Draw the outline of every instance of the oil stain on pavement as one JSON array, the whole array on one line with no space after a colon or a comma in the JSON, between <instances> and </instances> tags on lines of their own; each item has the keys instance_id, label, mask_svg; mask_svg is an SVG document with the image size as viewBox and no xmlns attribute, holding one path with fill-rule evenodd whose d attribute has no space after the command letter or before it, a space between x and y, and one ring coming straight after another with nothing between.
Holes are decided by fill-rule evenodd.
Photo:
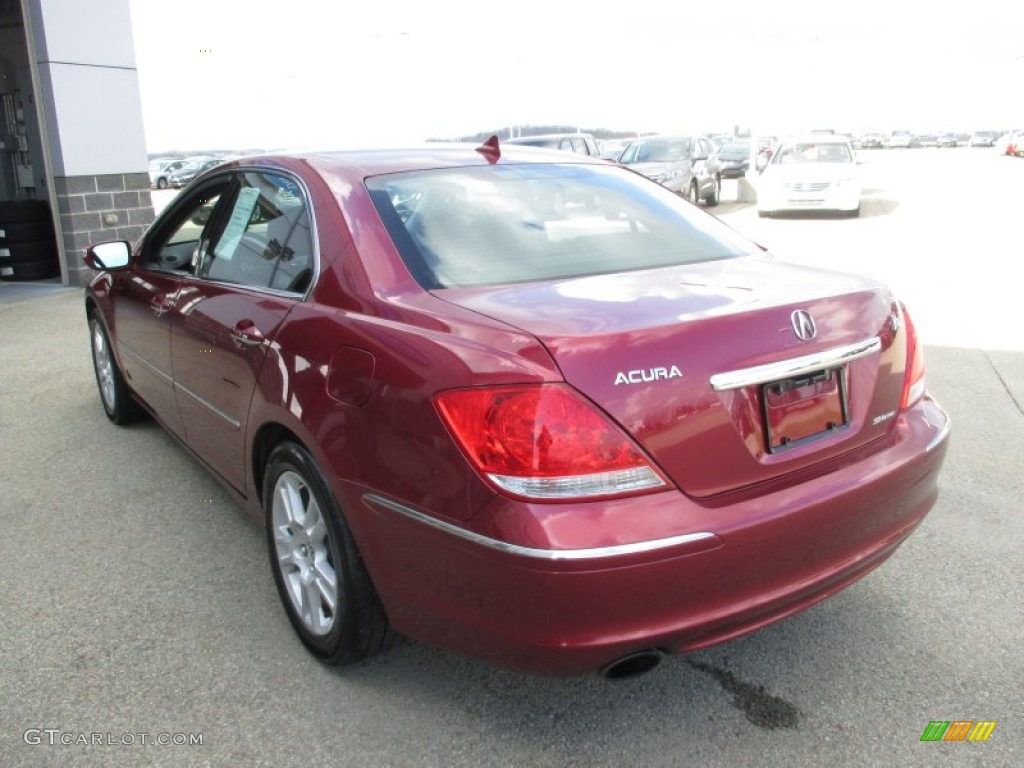
<instances>
[{"instance_id":1,"label":"oil stain on pavement","mask_svg":"<svg viewBox=\"0 0 1024 768\"><path fill-rule=\"evenodd\" d=\"M762 729L796 728L802 716L801 711L793 704L779 697L767 693L762 685L756 685L740 680L732 673L709 664L687 659L686 664L708 674L718 681L722 688L733 696L733 705L743 712L748 721Z\"/></svg>"}]
</instances>

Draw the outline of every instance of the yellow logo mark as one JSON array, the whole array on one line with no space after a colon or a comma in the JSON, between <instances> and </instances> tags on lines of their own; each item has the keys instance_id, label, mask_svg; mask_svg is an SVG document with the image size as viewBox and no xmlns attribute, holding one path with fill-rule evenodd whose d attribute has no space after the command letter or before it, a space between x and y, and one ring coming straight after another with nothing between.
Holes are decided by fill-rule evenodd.
<instances>
[{"instance_id":1,"label":"yellow logo mark","mask_svg":"<svg viewBox=\"0 0 1024 768\"><path fill-rule=\"evenodd\" d=\"M968 741L987 741L992 733L997 723L996 721L978 721L968 737Z\"/></svg>"}]
</instances>

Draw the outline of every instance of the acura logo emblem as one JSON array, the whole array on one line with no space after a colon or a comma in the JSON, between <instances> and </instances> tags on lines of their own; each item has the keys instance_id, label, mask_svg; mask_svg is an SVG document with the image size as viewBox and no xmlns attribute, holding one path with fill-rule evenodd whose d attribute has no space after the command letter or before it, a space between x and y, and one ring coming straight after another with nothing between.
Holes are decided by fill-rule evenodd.
<instances>
[{"instance_id":1,"label":"acura logo emblem","mask_svg":"<svg viewBox=\"0 0 1024 768\"><path fill-rule=\"evenodd\" d=\"M804 310L796 310L791 315L791 325L794 332L798 339L802 341L808 341L814 338L817 331L815 322L809 313Z\"/></svg>"}]
</instances>

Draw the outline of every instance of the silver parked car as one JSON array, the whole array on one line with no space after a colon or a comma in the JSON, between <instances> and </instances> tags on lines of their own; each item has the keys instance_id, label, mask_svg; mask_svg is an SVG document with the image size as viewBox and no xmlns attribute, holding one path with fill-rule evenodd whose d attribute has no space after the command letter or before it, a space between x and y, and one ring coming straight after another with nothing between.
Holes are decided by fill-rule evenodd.
<instances>
[{"instance_id":1,"label":"silver parked car","mask_svg":"<svg viewBox=\"0 0 1024 768\"><path fill-rule=\"evenodd\" d=\"M657 182L697 204L703 200L709 206L718 205L720 198L720 182L711 165L710 161L714 150L710 140L703 136L668 135L647 136L629 142L619 158L619 163Z\"/></svg>"}]
</instances>

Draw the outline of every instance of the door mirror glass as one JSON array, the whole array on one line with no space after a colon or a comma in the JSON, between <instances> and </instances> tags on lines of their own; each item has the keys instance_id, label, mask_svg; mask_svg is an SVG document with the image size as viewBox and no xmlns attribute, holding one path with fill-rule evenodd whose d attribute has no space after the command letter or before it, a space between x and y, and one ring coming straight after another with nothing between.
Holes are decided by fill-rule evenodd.
<instances>
[{"instance_id":1,"label":"door mirror glass","mask_svg":"<svg viewBox=\"0 0 1024 768\"><path fill-rule=\"evenodd\" d=\"M88 248L84 260L89 267L96 270L109 270L122 269L128 265L131 256L130 245L125 241L110 241L93 245Z\"/></svg>"}]
</instances>

